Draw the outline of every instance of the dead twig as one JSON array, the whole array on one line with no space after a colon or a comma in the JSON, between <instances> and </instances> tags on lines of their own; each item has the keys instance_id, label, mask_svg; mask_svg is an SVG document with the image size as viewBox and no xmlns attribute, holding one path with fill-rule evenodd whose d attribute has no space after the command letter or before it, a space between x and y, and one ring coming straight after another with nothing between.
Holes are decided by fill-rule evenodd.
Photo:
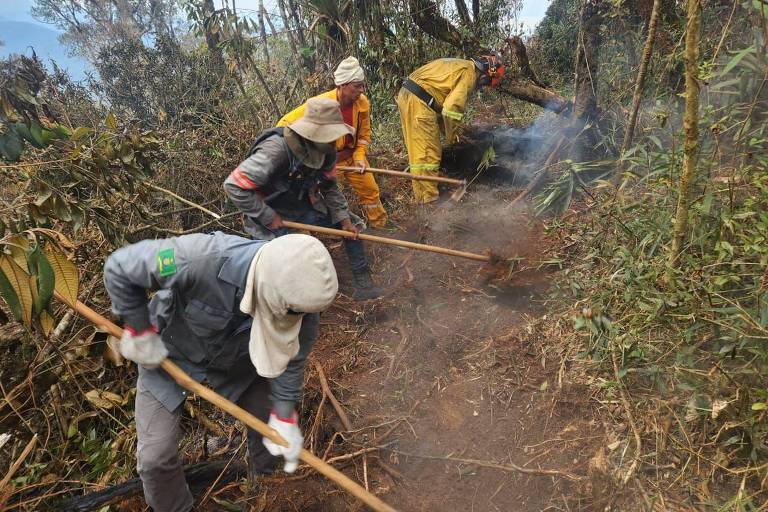
<instances>
[{"instance_id":1,"label":"dead twig","mask_svg":"<svg viewBox=\"0 0 768 512\"><path fill-rule=\"evenodd\" d=\"M27 444L20 455L13 463L4 477L0 482L0 509L3 509L10 493L6 491L6 487L16 472L36 445L39 436L35 433L31 440Z\"/></svg>"},{"instance_id":2,"label":"dead twig","mask_svg":"<svg viewBox=\"0 0 768 512\"><path fill-rule=\"evenodd\" d=\"M395 449L384 446L377 446L376 448L389 451L396 454L405 456L431 460L441 460L457 462L513 472L517 472L525 474L560 477L573 481L580 481L584 478L567 472L549 469L537 469L521 467L513 463L502 464L490 461L475 459L460 458L456 457L413 453Z\"/></svg>"},{"instance_id":3,"label":"dead twig","mask_svg":"<svg viewBox=\"0 0 768 512\"><path fill-rule=\"evenodd\" d=\"M618 387L621 401L627 415L627 419L633 432L636 448L633 461L629 469L622 479L622 485L625 485L632 477L638 465L642 447L642 443L638 428L635 422L627 396L619 374L619 370L615 348L611 353L614 372Z\"/></svg>"},{"instance_id":4,"label":"dead twig","mask_svg":"<svg viewBox=\"0 0 768 512\"><path fill-rule=\"evenodd\" d=\"M313 364L317 372L323 392L325 393L335 410L340 419L346 431L350 431L354 429L348 417L340 404L335 397L330 389L329 385L321 365L317 362L313 360Z\"/></svg>"}]
</instances>

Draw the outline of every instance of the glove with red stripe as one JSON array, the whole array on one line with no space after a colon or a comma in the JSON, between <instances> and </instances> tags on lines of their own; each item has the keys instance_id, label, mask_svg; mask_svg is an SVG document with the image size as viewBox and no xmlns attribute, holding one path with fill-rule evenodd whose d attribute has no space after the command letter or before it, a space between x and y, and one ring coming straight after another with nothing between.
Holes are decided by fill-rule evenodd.
<instances>
[{"instance_id":1,"label":"glove with red stripe","mask_svg":"<svg viewBox=\"0 0 768 512\"><path fill-rule=\"evenodd\" d=\"M290 445L287 447L281 446L266 438L263 439L263 444L272 455L277 456L282 455L285 459L284 471L287 473L292 473L297 469L299 458L299 454L302 448L303 442L303 437L298 425L298 418L295 411L292 412L289 418L279 418L274 409L271 413L268 426L275 430Z\"/></svg>"},{"instance_id":2,"label":"glove with red stripe","mask_svg":"<svg viewBox=\"0 0 768 512\"><path fill-rule=\"evenodd\" d=\"M123 332L119 349L120 353L127 359L139 364L148 369L152 369L157 368L160 364L168 355L168 351L157 332L156 327L152 326L140 332L136 332L133 328L126 326Z\"/></svg>"}]
</instances>

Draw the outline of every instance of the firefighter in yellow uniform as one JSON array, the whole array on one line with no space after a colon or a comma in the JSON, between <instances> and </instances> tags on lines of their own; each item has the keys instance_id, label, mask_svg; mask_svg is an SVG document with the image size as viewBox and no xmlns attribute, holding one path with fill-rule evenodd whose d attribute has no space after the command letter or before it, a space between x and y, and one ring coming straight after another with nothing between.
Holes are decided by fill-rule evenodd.
<instances>
[{"instance_id":1,"label":"firefighter in yellow uniform","mask_svg":"<svg viewBox=\"0 0 768 512\"><path fill-rule=\"evenodd\" d=\"M365 89L364 72L356 58L349 57L340 63L334 74L335 89L323 93L318 96L332 99L339 102L344 121L355 129L354 135L342 137L336 141L337 157L336 165L357 167L361 172L349 172L339 173L339 178L347 179L357 195L358 200L371 227L383 227L387 221L387 214L381 202L379 188L373 174L364 170L369 166L366 157L367 148L371 141L370 106L369 100L363 93ZM276 126L286 126L304 116L305 103L283 116Z\"/></svg>"},{"instance_id":2,"label":"firefighter in yellow uniform","mask_svg":"<svg viewBox=\"0 0 768 512\"><path fill-rule=\"evenodd\" d=\"M415 70L405 81L396 98L399 111L404 140L408 154L410 173L417 175L437 175L440 167L442 149L439 132L444 125L445 144L455 143L458 139L469 95L478 87L487 85L496 86L505 72L497 54L469 60L450 58L437 59ZM437 184L432 182L412 180L415 201L419 203L429 203L437 200L439 195Z\"/></svg>"}]
</instances>

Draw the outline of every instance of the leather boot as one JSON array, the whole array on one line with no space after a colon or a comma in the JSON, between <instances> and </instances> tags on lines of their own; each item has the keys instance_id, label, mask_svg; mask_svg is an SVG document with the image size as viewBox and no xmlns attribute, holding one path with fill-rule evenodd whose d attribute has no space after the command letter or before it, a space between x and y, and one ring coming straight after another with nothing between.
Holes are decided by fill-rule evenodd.
<instances>
[{"instance_id":1,"label":"leather boot","mask_svg":"<svg viewBox=\"0 0 768 512\"><path fill-rule=\"evenodd\" d=\"M380 289L374 285L373 281L372 281L370 272L367 268L360 270L353 270L353 277L355 290L354 297L357 300L369 300L379 298L382 293Z\"/></svg>"}]
</instances>

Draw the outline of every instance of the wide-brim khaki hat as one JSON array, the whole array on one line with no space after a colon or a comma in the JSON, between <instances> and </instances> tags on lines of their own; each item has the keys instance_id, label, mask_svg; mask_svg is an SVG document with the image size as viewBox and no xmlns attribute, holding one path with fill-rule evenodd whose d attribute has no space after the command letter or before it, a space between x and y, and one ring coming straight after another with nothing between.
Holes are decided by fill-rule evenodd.
<instances>
[{"instance_id":1,"label":"wide-brim khaki hat","mask_svg":"<svg viewBox=\"0 0 768 512\"><path fill-rule=\"evenodd\" d=\"M313 98L307 101L303 117L289 125L290 129L305 139L318 143L329 143L347 135L354 135L355 129L344 122L338 101L327 98Z\"/></svg>"}]
</instances>

